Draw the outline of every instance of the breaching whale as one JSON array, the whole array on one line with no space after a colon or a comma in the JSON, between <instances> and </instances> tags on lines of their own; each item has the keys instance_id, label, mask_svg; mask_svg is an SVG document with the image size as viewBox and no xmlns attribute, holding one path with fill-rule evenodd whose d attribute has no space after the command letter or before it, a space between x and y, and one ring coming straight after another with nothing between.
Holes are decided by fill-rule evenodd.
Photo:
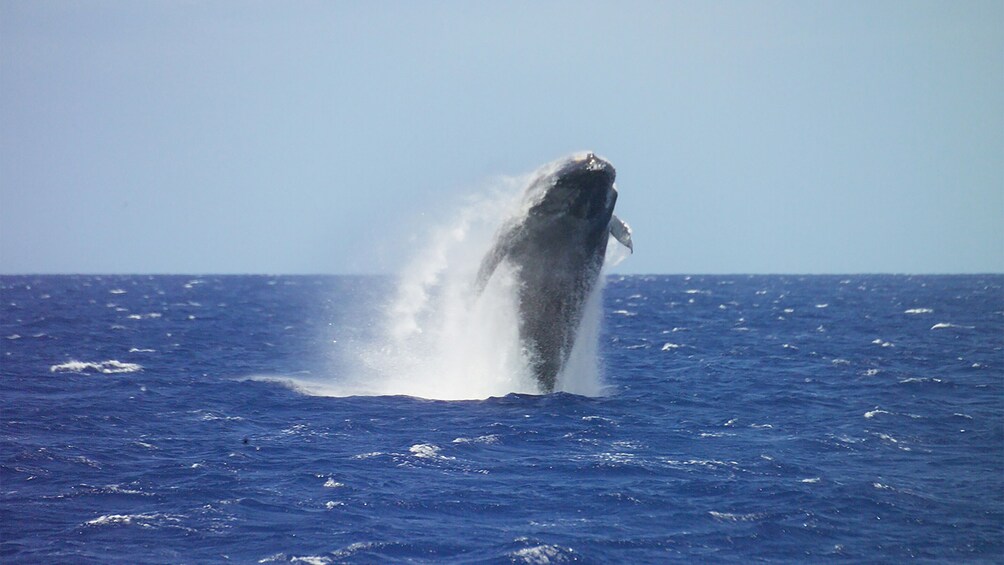
<instances>
[{"instance_id":1,"label":"breaching whale","mask_svg":"<svg viewBox=\"0 0 1004 565\"><path fill-rule=\"evenodd\" d=\"M541 169L526 189L519 214L505 222L498 232L492 246L482 261L475 285L478 294L484 289L499 265L505 262L512 267L517 287L519 336L533 374L543 393L553 392L558 376L569 357L582 319L585 302L596 285L604 259L610 235L633 251L630 228L613 214L617 196L614 167L607 161L590 152L555 162Z\"/></svg>"}]
</instances>

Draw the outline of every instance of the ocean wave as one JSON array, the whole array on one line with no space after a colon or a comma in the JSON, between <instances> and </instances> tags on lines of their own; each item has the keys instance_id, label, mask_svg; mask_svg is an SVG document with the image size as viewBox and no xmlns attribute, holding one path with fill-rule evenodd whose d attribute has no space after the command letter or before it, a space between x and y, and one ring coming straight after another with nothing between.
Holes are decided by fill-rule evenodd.
<instances>
[{"instance_id":1,"label":"ocean wave","mask_svg":"<svg viewBox=\"0 0 1004 565\"><path fill-rule=\"evenodd\" d=\"M168 527L179 527L183 518L179 515L159 513L140 513L136 514L112 514L102 515L86 522L85 525L90 526L106 526L123 525L128 526L135 525L145 528Z\"/></svg>"},{"instance_id":2,"label":"ocean wave","mask_svg":"<svg viewBox=\"0 0 1004 565\"><path fill-rule=\"evenodd\" d=\"M975 329L975 326L960 325L949 323L937 323L931 327L931 330L956 328L961 329Z\"/></svg>"},{"instance_id":3,"label":"ocean wave","mask_svg":"<svg viewBox=\"0 0 1004 565\"><path fill-rule=\"evenodd\" d=\"M672 468L702 467L713 470L725 468L734 469L738 469L738 462L734 461L727 461L708 459L701 459L681 460L667 459L662 462Z\"/></svg>"},{"instance_id":4,"label":"ocean wave","mask_svg":"<svg viewBox=\"0 0 1004 565\"><path fill-rule=\"evenodd\" d=\"M65 372L81 374L91 372L96 372L106 374L114 374L138 372L144 370L141 365L133 363L126 363L115 360L110 360L98 362L85 362L74 360L64 363L50 366L50 372L54 373Z\"/></svg>"},{"instance_id":5,"label":"ocean wave","mask_svg":"<svg viewBox=\"0 0 1004 565\"><path fill-rule=\"evenodd\" d=\"M899 384L927 383L943 383L945 380L935 377L910 377L904 379L898 380Z\"/></svg>"},{"instance_id":6,"label":"ocean wave","mask_svg":"<svg viewBox=\"0 0 1004 565\"><path fill-rule=\"evenodd\" d=\"M498 442L499 438L498 434L490 434L488 435L480 436L472 438L462 437L458 437L453 440L452 443L466 443L489 444L494 444Z\"/></svg>"},{"instance_id":7,"label":"ocean wave","mask_svg":"<svg viewBox=\"0 0 1004 565\"><path fill-rule=\"evenodd\" d=\"M455 457L451 457L440 455L441 448L432 444L414 444L409 449L410 453L417 458L435 460L451 460Z\"/></svg>"},{"instance_id":8,"label":"ocean wave","mask_svg":"<svg viewBox=\"0 0 1004 565\"><path fill-rule=\"evenodd\" d=\"M126 317L129 319L137 320L148 319L154 319L161 318L163 314L156 312L153 312L145 314L133 314Z\"/></svg>"},{"instance_id":9,"label":"ocean wave","mask_svg":"<svg viewBox=\"0 0 1004 565\"><path fill-rule=\"evenodd\" d=\"M511 556L514 562L539 565L577 561L578 557L572 549L554 545L539 545L531 547L523 548L512 553Z\"/></svg>"},{"instance_id":10,"label":"ocean wave","mask_svg":"<svg viewBox=\"0 0 1004 565\"><path fill-rule=\"evenodd\" d=\"M707 512L714 518L719 521L740 522L744 522L753 521L761 519L765 516L763 513L750 513L742 514L726 512L711 511Z\"/></svg>"}]
</instances>

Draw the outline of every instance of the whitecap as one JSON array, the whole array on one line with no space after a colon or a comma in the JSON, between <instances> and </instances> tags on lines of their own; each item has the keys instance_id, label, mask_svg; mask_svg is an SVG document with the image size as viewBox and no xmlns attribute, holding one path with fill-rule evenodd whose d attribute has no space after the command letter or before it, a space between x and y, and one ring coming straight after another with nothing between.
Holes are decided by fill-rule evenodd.
<instances>
[{"instance_id":1,"label":"whitecap","mask_svg":"<svg viewBox=\"0 0 1004 565\"><path fill-rule=\"evenodd\" d=\"M455 458L440 455L441 448L432 444L414 444L409 449L410 453L416 457L424 459L445 460L453 459Z\"/></svg>"},{"instance_id":2,"label":"whitecap","mask_svg":"<svg viewBox=\"0 0 1004 565\"><path fill-rule=\"evenodd\" d=\"M737 467L738 463L734 461L725 461L709 459L693 459L684 461L680 460L667 459L663 462L670 467L683 468L692 466L709 468L710 469L716 469L722 467Z\"/></svg>"},{"instance_id":3,"label":"whitecap","mask_svg":"<svg viewBox=\"0 0 1004 565\"><path fill-rule=\"evenodd\" d=\"M935 310L928 308L912 308L904 311L904 314L915 315L922 314L926 314L933 313Z\"/></svg>"},{"instance_id":4,"label":"whitecap","mask_svg":"<svg viewBox=\"0 0 1004 565\"><path fill-rule=\"evenodd\" d=\"M357 552L374 548L379 547L379 544L372 542L354 542L344 548L336 550L333 554L336 557L340 558L352 556Z\"/></svg>"},{"instance_id":5,"label":"whitecap","mask_svg":"<svg viewBox=\"0 0 1004 565\"><path fill-rule=\"evenodd\" d=\"M328 477L326 481L323 485L324 488L339 488L345 486L343 483L335 481L332 477Z\"/></svg>"},{"instance_id":6,"label":"whitecap","mask_svg":"<svg viewBox=\"0 0 1004 565\"><path fill-rule=\"evenodd\" d=\"M714 518L718 520L735 522L746 521L754 521L763 518L765 514L759 513L753 513L741 514L725 512L709 511L709 514Z\"/></svg>"},{"instance_id":7,"label":"whitecap","mask_svg":"<svg viewBox=\"0 0 1004 565\"><path fill-rule=\"evenodd\" d=\"M480 436L473 438L459 437L454 439L451 443L469 443L490 444L494 444L498 442L499 436L495 434L488 435Z\"/></svg>"},{"instance_id":8,"label":"whitecap","mask_svg":"<svg viewBox=\"0 0 1004 565\"><path fill-rule=\"evenodd\" d=\"M92 526L127 525L137 525L146 528L154 527L162 525L178 525L181 521L181 517L177 515L155 513L141 513L137 514L113 514L103 515L85 522L85 525Z\"/></svg>"},{"instance_id":9,"label":"whitecap","mask_svg":"<svg viewBox=\"0 0 1004 565\"><path fill-rule=\"evenodd\" d=\"M931 330L944 329L956 328L963 329L974 329L976 326L970 326L958 325L950 323L937 323L931 327Z\"/></svg>"},{"instance_id":10,"label":"whitecap","mask_svg":"<svg viewBox=\"0 0 1004 565\"><path fill-rule=\"evenodd\" d=\"M162 314L157 312L151 312L153 313L141 314L133 314L126 317L129 319L137 320L148 319L156 319L162 317Z\"/></svg>"},{"instance_id":11,"label":"whitecap","mask_svg":"<svg viewBox=\"0 0 1004 565\"><path fill-rule=\"evenodd\" d=\"M85 362L74 360L64 363L50 366L50 372L54 373L59 372L84 373L90 371L108 374L130 373L140 371L144 368L140 364L126 363L115 360L111 360L99 362Z\"/></svg>"},{"instance_id":12,"label":"whitecap","mask_svg":"<svg viewBox=\"0 0 1004 565\"><path fill-rule=\"evenodd\" d=\"M148 493L138 490L133 489L123 488L116 484L114 484L105 486L100 492L115 494L137 495L148 496L152 496L152 494Z\"/></svg>"},{"instance_id":13,"label":"whitecap","mask_svg":"<svg viewBox=\"0 0 1004 565\"><path fill-rule=\"evenodd\" d=\"M511 554L515 561L535 565L544 565L566 561L576 560L574 551L569 548L565 548L555 545L540 545L532 547L524 548Z\"/></svg>"},{"instance_id":14,"label":"whitecap","mask_svg":"<svg viewBox=\"0 0 1004 565\"><path fill-rule=\"evenodd\" d=\"M922 383L926 383L930 382L935 383L940 383L944 382L943 380L935 377L911 377L905 379L899 380L899 384Z\"/></svg>"},{"instance_id":15,"label":"whitecap","mask_svg":"<svg viewBox=\"0 0 1004 565\"><path fill-rule=\"evenodd\" d=\"M330 559L324 556L295 556L290 559L290 563L303 563L307 565L325 565L333 562Z\"/></svg>"},{"instance_id":16,"label":"whitecap","mask_svg":"<svg viewBox=\"0 0 1004 565\"><path fill-rule=\"evenodd\" d=\"M673 350L677 349L681 347L681 345L667 342L662 346L661 351L666 351Z\"/></svg>"},{"instance_id":17,"label":"whitecap","mask_svg":"<svg viewBox=\"0 0 1004 565\"><path fill-rule=\"evenodd\" d=\"M203 410L196 410L189 412L193 414L202 414L200 419L203 421L215 421L219 420L226 421L241 421L244 419L239 416L226 416L217 414L211 411ZM294 430L283 430L283 432L288 434L297 432L306 428L306 426L301 425L299 426L294 426Z\"/></svg>"},{"instance_id":18,"label":"whitecap","mask_svg":"<svg viewBox=\"0 0 1004 565\"><path fill-rule=\"evenodd\" d=\"M879 409L876 409L871 411L866 412L863 416L867 419L873 419L876 415L881 414L891 414L891 412Z\"/></svg>"}]
</instances>

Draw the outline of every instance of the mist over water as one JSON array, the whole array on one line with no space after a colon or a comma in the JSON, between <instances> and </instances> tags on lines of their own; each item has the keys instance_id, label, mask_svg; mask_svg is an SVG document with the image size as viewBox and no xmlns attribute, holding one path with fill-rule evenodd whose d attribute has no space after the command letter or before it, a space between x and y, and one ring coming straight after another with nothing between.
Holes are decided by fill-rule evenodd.
<instances>
[{"instance_id":1,"label":"mist over water","mask_svg":"<svg viewBox=\"0 0 1004 565\"><path fill-rule=\"evenodd\" d=\"M395 292L378 308L381 319L375 340L357 345L347 367L338 367L331 378L323 381L294 379L293 385L309 394L338 396L361 395L405 395L431 399L480 399L512 393L540 394L539 386L531 371L519 337L517 281L510 265L503 261L480 296L474 293L474 282L481 262L492 243L498 229L507 219L525 213L524 191L529 182L554 164L550 164L529 175L496 179L484 188L483 195L460 209L451 220L430 230L410 264L400 273ZM558 376L556 391L592 396L602 395L601 369L597 353L601 319L602 280L601 276L586 303L576 343L562 374ZM618 261L613 250L619 245L609 245L608 261Z\"/></svg>"}]
</instances>

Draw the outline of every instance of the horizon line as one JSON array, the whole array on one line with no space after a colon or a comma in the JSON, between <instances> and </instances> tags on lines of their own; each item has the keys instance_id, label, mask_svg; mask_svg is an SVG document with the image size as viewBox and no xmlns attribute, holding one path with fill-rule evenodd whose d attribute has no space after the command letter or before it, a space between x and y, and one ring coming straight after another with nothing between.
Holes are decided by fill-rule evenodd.
<instances>
[{"instance_id":1,"label":"horizon line","mask_svg":"<svg viewBox=\"0 0 1004 565\"><path fill-rule=\"evenodd\" d=\"M271 277L395 277L402 274L393 272L349 273L326 273L322 272L310 273L228 272L24 272L10 273L0 272L0 277L92 276L96 277L131 276L148 276L165 277L169 276L188 277L234 277L238 276ZM605 277L702 276L726 277L731 276L745 277L766 276L976 276L1004 276L1004 272L986 271L941 272L863 271L858 272L702 272L688 273L684 272L640 273L604 273Z\"/></svg>"}]
</instances>

